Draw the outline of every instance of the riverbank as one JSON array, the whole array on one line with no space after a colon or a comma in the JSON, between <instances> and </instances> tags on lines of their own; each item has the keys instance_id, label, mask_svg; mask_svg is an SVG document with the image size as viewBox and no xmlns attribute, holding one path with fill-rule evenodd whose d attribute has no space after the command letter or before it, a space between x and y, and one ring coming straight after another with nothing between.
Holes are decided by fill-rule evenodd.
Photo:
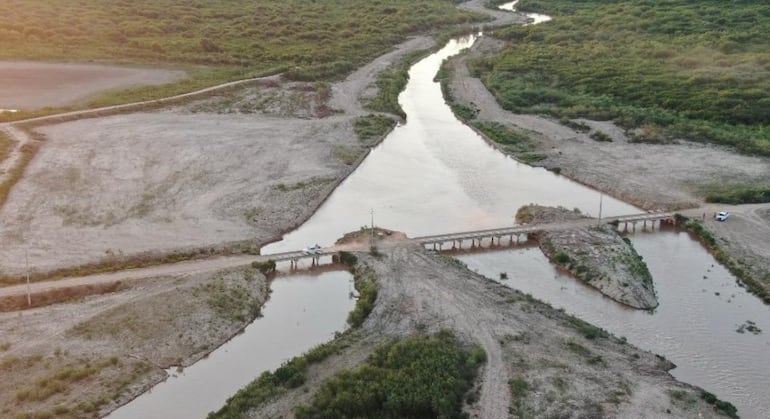
<instances>
[{"instance_id":1,"label":"riverbank","mask_svg":"<svg viewBox=\"0 0 770 419\"><path fill-rule=\"evenodd\" d=\"M120 291L71 302L27 310L23 313L0 313L0 368L3 378L0 388L0 416L9 417L27 414L34 416L82 417L105 414L141 394L168 376L164 370L175 365L181 368L191 365L236 335L257 316L269 293L267 279L257 271L247 266L210 273L157 277L150 280L120 282Z\"/></svg>"},{"instance_id":2,"label":"riverbank","mask_svg":"<svg viewBox=\"0 0 770 419\"><path fill-rule=\"evenodd\" d=\"M447 329L467 344L478 344L486 351L487 361L480 374L476 395L469 400L464 409L473 417L498 418L527 414L537 417L578 412L590 416L604 415L610 417L656 417L670 414L674 417L721 417L711 406L700 398L700 390L676 381L666 372L673 367L670 363L650 353L639 350L605 332L523 294L473 273L451 258L429 254L417 245L379 243L379 257L358 252L359 263L370 266L376 274L377 299L371 312L359 329L345 334L339 342L330 344L335 350L321 361L312 363L303 371L304 383L294 388L282 388L258 406L242 413L252 417L289 416L295 406L307 403L325 380L341 370L354 368L363 362L376 347L389 340L417 334L428 334Z\"/></svg>"},{"instance_id":3,"label":"riverbank","mask_svg":"<svg viewBox=\"0 0 770 419\"><path fill-rule=\"evenodd\" d=\"M765 158L740 155L723 147L680 141L669 144L631 143L622 129L609 122L580 119L569 122L570 127L546 116L517 114L504 110L480 80L474 77L468 67L468 63L497 53L505 46L501 41L482 37L469 51L448 61L445 72L449 77L445 84L453 104L473 110L465 120L469 125L491 123L522 132L526 135L526 154L538 157L526 160L527 164L548 169L648 210L682 210L699 206L699 210L686 211L692 216L705 215L709 222L707 228L716 234L733 259L739 262L756 276L766 289L770 289L767 236L770 232L770 220L763 215L770 204L733 206L702 203L706 192L715 184L741 183L747 179L756 179L760 182L770 182L770 162ZM729 208L735 216L726 223L711 223L712 213ZM502 152L516 157L518 153L486 138ZM599 132L604 133L609 141L596 141Z\"/></svg>"}]
</instances>

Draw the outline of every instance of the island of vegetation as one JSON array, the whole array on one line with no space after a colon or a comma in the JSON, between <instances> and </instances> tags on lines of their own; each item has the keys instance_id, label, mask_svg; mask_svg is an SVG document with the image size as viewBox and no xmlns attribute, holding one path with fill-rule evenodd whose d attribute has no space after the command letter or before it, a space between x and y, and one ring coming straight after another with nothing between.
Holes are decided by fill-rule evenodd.
<instances>
[{"instance_id":1,"label":"island of vegetation","mask_svg":"<svg viewBox=\"0 0 770 419\"><path fill-rule=\"evenodd\" d=\"M646 264L627 238L622 237L614 226L606 224L588 227L580 227L551 231L543 231L536 234L540 248L550 260L567 270L581 280L617 302L639 309L652 309L658 306L651 275ZM588 218L576 210L528 205L519 209L516 216L517 223L532 225Z\"/></svg>"}]
</instances>

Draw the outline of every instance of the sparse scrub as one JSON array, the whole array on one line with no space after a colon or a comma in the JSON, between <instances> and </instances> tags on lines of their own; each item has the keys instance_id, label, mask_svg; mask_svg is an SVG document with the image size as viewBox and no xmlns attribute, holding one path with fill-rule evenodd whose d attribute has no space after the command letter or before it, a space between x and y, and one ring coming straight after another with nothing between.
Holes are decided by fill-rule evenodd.
<instances>
[{"instance_id":1,"label":"sparse scrub","mask_svg":"<svg viewBox=\"0 0 770 419\"><path fill-rule=\"evenodd\" d=\"M517 129L510 128L502 124L495 122L474 122L472 125L490 139L496 143L501 144L508 152L517 153L530 151L533 147L528 136L521 131Z\"/></svg>"},{"instance_id":2,"label":"sparse scrub","mask_svg":"<svg viewBox=\"0 0 770 419\"><path fill-rule=\"evenodd\" d=\"M351 327L356 328L361 326L373 308L376 301L378 290L377 279L374 270L367 266L359 266L354 273L354 282L356 290L359 292L359 297L353 310L349 313L347 321Z\"/></svg>"},{"instance_id":3,"label":"sparse scrub","mask_svg":"<svg viewBox=\"0 0 770 419\"><path fill-rule=\"evenodd\" d=\"M609 135L602 131L596 131L590 134L590 138L596 141L603 142L612 142L612 138Z\"/></svg>"},{"instance_id":4,"label":"sparse scrub","mask_svg":"<svg viewBox=\"0 0 770 419\"><path fill-rule=\"evenodd\" d=\"M355 125L354 129L356 134L361 141L365 141L376 138L381 138L395 126L396 122L391 118L386 116L374 114L370 114L365 116L360 117L355 120Z\"/></svg>"},{"instance_id":5,"label":"sparse scrub","mask_svg":"<svg viewBox=\"0 0 770 419\"><path fill-rule=\"evenodd\" d=\"M380 73L375 84L378 89L377 95L368 101L365 108L375 111L389 113L400 117L406 120L406 115L398 102L398 96L404 89L408 81L408 70L412 64L426 54L426 51L416 51L406 55L399 63L390 68Z\"/></svg>"},{"instance_id":6,"label":"sparse scrub","mask_svg":"<svg viewBox=\"0 0 770 419\"><path fill-rule=\"evenodd\" d=\"M4 131L0 131L0 162L2 162L6 159L13 148L15 143Z\"/></svg>"}]
</instances>

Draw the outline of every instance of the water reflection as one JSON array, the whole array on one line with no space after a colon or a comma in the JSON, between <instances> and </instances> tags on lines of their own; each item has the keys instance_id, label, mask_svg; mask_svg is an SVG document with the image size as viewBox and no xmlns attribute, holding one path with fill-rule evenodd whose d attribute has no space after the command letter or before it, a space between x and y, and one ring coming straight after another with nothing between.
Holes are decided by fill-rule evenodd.
<instances>
[{"instance_id":1,"label":"water reflection","mask_svg":"<svg viewBox=\"0 0 770 419\"><path fill-rule=\"evenodd\" d=\"M335 332L344 330L347 316L355 301L350 297L352 276L347 271L332 271L314 275L308 274L276 278L271 285L272 293L263 310L264 317L253 322L242 333L213 352L206 358L178 373L172 368L172 377L108 416L115 419L123 418L170 419L200 418L224 405L225 400L265 371L275 369L283 362L321 343L331 340Z\"/></svg>"},{"instance_id":2,"label":"water reflection","mask_svg":"<svg viewBox=\"0 0 770 419\"><path fill-rule=\"evenodd\" d=\"M501 282L551 304L627 339L636 346L663 355L678 366L671 373L679 380L700 386L735 404L742 417L770 417L770 402L765 391L770 384L770 323L767 306L737 285L733 276L723 267L697 242L683 232L668 232L630 235L635 248L646 260L654 279L660 305L653 314L626 308L601 295L598 291L556 271L538 249L501 251L459 256L471 269L498 281L501 272L506 272L509 279ZM759 334L736 332L748 320L753 321L763 332Z\"/></svg>"}]
</instances>

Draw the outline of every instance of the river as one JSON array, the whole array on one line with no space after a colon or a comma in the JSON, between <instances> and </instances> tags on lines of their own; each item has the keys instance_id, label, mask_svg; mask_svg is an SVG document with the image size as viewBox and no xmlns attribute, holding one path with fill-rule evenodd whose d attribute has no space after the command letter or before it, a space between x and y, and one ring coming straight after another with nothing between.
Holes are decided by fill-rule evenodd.
<instances>
[{"instance_id":1,"label":"river","mask_svg":"<svg viewBox=\"0 0 770 419\"><path fill-rule=\"evenodd\" d=\"M516 209L529 203L574 208L595 216L603 199L603 216L639 213L639 209L548 171L522 164L492 148L475 132L457 120L443 100L439 84L433 81L442 61L474 43L476 34L450 41L445 47L415 64L409 71L410 81L398 100L408 116L406 123L398 126L336 190L308 221L276 243L262 249L265 254L301 248L314 243L329 245L345 233L370 224L372 215L376 225L416 236L513 225ZM661 304L654 314L627 309L601 296L598 292L556 272L538 249L522 249L461 256L470 267L494 279L506 271L511 279L505 282L623 337L639 347L664 355L680 366L671 372L679 379L703 387L736 405L745 417L770 417L770 400L763 393L770 383L770 344L767 335L735 332L748 319L770 333L766 307L735 284L735 280L696 242L683 233L668 233L632 235L634 244L649 263ZM344 318L351 307L349 276L345 273L325 273L318 277L284 277L273 282L273 293L264 310L265 317L255 321L245 332L204 359L116 412L113 417L200 417L222 405L224 399L259 374L331 337L332 333L343 328ZM302 298L284 289L289 283L301 290Z\"/></svg>"},{"instance_id":2,"label":"river","mask_svg":"<svg viewBox=\"0 0 770 419\"><path fill-rule=\"evenodd\" d=\"M171 368L168 379L109 415L110 419L173 419L201 418L224 405L226 399L267 370L273 370L289 359L333 338L334 332L344 330L347 316L355 304L350 294L352 287L352 275L345 271L331 271L316 275L310 274L277 277L272 281L270 298L262 309L263 317L253 322L241 333L211 353L208 357L181 371Z\"/></svg>"}]
</instances>

